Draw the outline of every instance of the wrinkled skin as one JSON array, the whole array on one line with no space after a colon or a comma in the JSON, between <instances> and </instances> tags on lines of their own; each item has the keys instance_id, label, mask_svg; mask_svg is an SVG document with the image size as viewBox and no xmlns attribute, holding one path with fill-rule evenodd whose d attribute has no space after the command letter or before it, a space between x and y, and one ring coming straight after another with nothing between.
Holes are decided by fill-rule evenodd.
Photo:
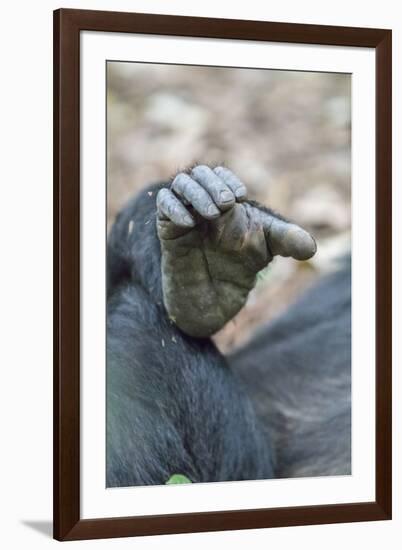
<instances>
[{"instance_id":1,"label":"wrinkled skin","mask_svg":"<svg viewBox=\"0 0 402 550\"><path fill-rule=\"evenodd\" d=\"M211 318L218 327L230 313L216 314L217 303L228 303L227 287L236 294L236 279L266 263L273 254L293 255L300 258L311 253L314 241L294 238L293 228L263 207L247 201L245 189L234 187L235 198L213 212L212 220L208 218L210 202L199 203L194 194L187 200L178 181L154 184L131 199L117 216L108 237L107 264L107 487L164 484L175 472L184 475L194 482L208 482L309 476L348 475L351 471L351 367L351 274L349 261L339 272L324 278L275 321L259 329L249 343L230 356L223 357L210 338L195 338L185 333L186 328L198 334L212 330ZM219 257L209 255L207 267L220 284L220 294L210 297L212 316L201 315L197 304L203 297L193 277L204 280L204 293L211 291L203 264L197 266L185 256L208 257L209 247L222 251L229 266L224 278L210 267L219 264ZM166 286L177 285L178 298L171 296L170 310L178 304L182 330L169 318L165 308ZM256 235L255 258L248 244L232 249L247 234ZM221 222L224 238L213 245L213 230ZM249 212L253 225L239 223L238 212ZM191 252L188 240L199 231L195 252ZM190 309L194 312L192 320L183 314ZM233 286L224 285L229 278ZM213 196L215 185L207 196ZM310 243L310 249L300 245Z\"/></svg>"},{"instance_id":2,"label":"wrinkled skin","mask_svg":"<svg viewBox=\"0 0 402 550\"><path fill-rule=\"evenodd\" d=\"M307 232L253 201L246 201L247 191L245 185L228 169L221 167L211 168L200 165L192 169L190 174L178 173L170 187L161 189L157 196L157 227L162 253L161 263L163 296L164 304L170 317L182 331L194 337L207 337L221 329L243 307L250 291L254 286L257 273L268 265L275 255L290 256L299 260L305 260L313 256L316 250L315 241Z\"/></svg>"}]
</instances>

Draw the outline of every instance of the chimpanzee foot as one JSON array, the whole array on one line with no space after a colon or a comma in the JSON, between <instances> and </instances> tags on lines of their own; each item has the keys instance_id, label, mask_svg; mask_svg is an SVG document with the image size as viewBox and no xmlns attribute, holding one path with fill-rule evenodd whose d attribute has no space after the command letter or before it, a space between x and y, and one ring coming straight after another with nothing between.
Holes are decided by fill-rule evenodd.
<instances>
[{"instance_id":1,"label":"chimpanzee foot","mask_svg":"<svg viewBox=\"0 0 402 550\"><path fill-rule=\"evenodd\" d=\"M252 201L246 201L247 189L235 174L223 167L210 168L199 164L189 174L178 173L170 187L161 189L157 196L157 228L162 250L162 280L164 303L169 314L181 330L194 337L207 337L219 330L241 309L254 285L257 273L273 260L274 255L290 256L298 260L305 260L315 255L316 245L312 236L296 225L285 220L268 209Z\"/></svg>"}]
</instances>

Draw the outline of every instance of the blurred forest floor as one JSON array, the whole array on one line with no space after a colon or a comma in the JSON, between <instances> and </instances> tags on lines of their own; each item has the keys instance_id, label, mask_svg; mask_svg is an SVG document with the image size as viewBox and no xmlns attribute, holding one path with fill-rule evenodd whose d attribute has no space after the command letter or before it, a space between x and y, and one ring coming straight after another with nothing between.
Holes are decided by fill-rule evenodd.
<instances>
[{"instance_id":1,"label":"blurred forest floor","mask_svg":"<svg viewBox=\"0 0 402 550\"><path fill-rule=\"evenodd\" d=\"M350 75L285 71L109 62L107 94L108 178L108 227L127 199L149 183L166 180L180 170L196 162L211 165L224 164L236 173L248 187L250 197L274 209L311 232L317 240L318 250L315 257L306 263L277 257L267 270L261 273L245 308L215 338L219 347L226 352L245 341L256 327L278 315L316 278L332 268L337 258L349 250L351 219L351 84Z\"/></svg>"}]
</instances>

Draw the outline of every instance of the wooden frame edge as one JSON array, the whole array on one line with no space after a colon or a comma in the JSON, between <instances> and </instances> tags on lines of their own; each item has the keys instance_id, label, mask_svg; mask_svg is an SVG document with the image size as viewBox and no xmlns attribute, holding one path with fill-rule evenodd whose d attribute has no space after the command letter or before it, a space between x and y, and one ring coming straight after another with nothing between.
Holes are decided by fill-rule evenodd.
<instances>
[{"instance_id":1,"label":"wooden frame edge","mask_svg":"<svg viewBox=\"0 0 402 550\"><path fill-rule=\"evenodd\" d=\"M392 95L391 64L392 34L390 30L280 23L82 10L61 9L54 11L54 307L54 538L61 541L70 540L272 527L391 519L392 505L391 343L391 331L383 328L391 326L391 132ZM80 520L80 459L79 422L80 395L79 286L80 276L79 121L79 34L81 30L148 33L154 34L203 37L369 47L376 49L376 237L377 251L376 274L376 386L383 390L376 393L376 502L313 506L133 517Z\"/></svg>"},{"instance_id":2,"label":"wooden frame edge","mask_svg":"<svg viewBox=\"0 0 402 550\"><path fill-rule=\"evenodd\" d=\"M376 391L376 500L390 520L392 516L392 165L392 31L383 31L383 37L376 47L376 214L376 388L382 388L382 392Z\"/></svg>"},{"instance_id":3,"label":"wooden frame edge","mask_svg":"<svg viewBox=\"0 0 402 550\"><path fill-rule=\"evenodd\" d=\"M381 506L374 502L360 503L265 509L238 510L219 512L208 512L185 514L94 519L78 521L64 537L57 539L62 541L85 540L103 538L109 538L191 533L264 528L273 528L287 526L294 526L328 524L385 520L390 519ZM314 514L313 519L306 520L305 514Z\"/></svg>"},{"instance_id":4,"label":"wooden frame edge","mask_svg":"<svg viewBox=\"0 0 402 550\"><path fill-rule=\"evenodd\" d=\"M70 18L64 14L64 10L54 11L54 159L54 339L54 376L53 380L54 396L53 445L54 449L53 488L54 537L62 541L80 518L80 503L79 499L80 483L80 391L79 387L80 365L80 217L79 169L79 65L75 62L79 57L79 34Z\"/></svg>"}]
</instances>

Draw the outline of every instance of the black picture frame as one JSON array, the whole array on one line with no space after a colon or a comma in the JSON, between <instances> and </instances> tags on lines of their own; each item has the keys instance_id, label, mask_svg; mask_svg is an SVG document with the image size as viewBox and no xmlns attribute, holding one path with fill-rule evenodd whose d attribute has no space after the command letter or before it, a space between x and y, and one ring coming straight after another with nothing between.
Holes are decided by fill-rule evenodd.
<instances>
[{"instance_id":1,"label":"black picture frame","mask_svg":"<svg viewBox=\"0 0 402 550\"><path fill-rule=\"evenodd\" d=\"M59 540L68 540L271 527L391 519L391 487L392 466L391 459L391 237L391 66L392 36L390 30L251 21L64 9L54 11L54 537ZM376 340L376 496L372 502L278 508L93 519L81 519L80 514L80 31L94 31L280 42L373 48L376 56Z\"/></svg>"}]
</instances>

